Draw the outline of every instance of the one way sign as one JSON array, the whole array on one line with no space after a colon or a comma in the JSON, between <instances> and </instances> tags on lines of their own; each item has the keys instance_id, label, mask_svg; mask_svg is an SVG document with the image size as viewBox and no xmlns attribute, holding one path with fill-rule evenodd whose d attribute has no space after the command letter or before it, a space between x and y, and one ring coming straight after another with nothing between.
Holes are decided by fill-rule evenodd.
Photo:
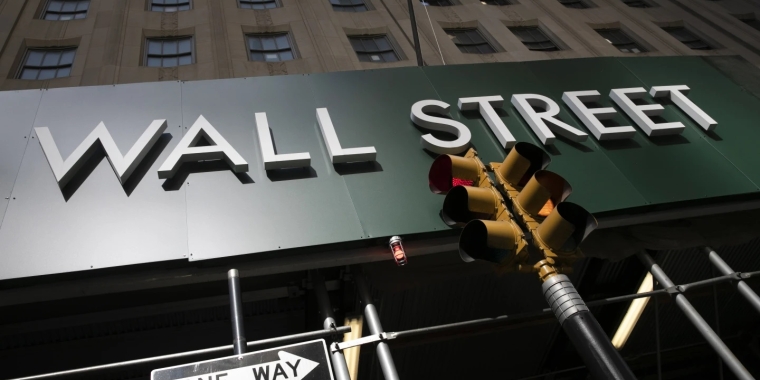
<instances>
[{"instance_id":1,"label":"one way sign","mask_svg":"<svg viewBox=\"0 0 760 380\"><path fill-rule=\"evenodd\" d=\"M333 380L333 376L326 345L324 340L316 340L308 342L240 355L155 370L151 372L151 380Z\"/></svg>"}]
</instances>

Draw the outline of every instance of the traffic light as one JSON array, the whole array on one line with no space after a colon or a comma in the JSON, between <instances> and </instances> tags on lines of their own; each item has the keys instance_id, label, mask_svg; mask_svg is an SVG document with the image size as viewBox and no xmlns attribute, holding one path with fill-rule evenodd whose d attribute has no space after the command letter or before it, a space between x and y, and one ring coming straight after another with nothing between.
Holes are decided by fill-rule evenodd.
<instances>
[{"instance_id":1,"label":"traffic light","mask_svg":"<svg viewBox=\"0 0 760 380\"><path fill-rule=\"evenodd\" d=\"M469 262L477 259L489 261L498 264L507 270L515 268L517 262L522 261L527 254L527 243L520 228L512 218L502 194L496 188L487 173L487 168L479 159L475 150L471 148L464 157L443 154L434 161L429 174L429 184L432 192L446 194L440 215L445 223L450 226L464 227L459 246L460 255L463 260Z\"/></svg>"},{"instance_id":2,"label":"traffic light","mask_svg":"<svg viewBox=\"0 0 760 380\"><path fill-rule=\"evenodd\" d=\"M490 180L486 172L486 168L477 156L477 152L471 148L466 153L464 157L452 155L440 155L433 163L429 172L429 187L434 193L445 194L456 186L470 186L479 187Z\"/></svg>"},{"instance_id":3,"label":"traffic light","mask_svg":"<svg viewBox=\"0 0 760 380\"><path fill-rule=\"evenodd\" d=\"M579 245L597 226L596 219L580 205L564 201L573 190L563 177L546 169L551 159L540 147L527 143L516 143L502 163L483 164L471 148L464 157L448 155L438 157L432 165L429 176L429 186L433 192L446 195L440 215L448 226L464 227L459 238L459 254L465 262L480 260L496 263L501 272L515 271L536 273L541 280L543 293L554 314L573 342L594 378L631 380L635 377L597 322L565 273L570 272L572 263L581 256ZM529 263L527 234L533 247L544 256L535 263ZM493 173L496 184L490 179L489 172Z\"/></svg>"}]
</instances>

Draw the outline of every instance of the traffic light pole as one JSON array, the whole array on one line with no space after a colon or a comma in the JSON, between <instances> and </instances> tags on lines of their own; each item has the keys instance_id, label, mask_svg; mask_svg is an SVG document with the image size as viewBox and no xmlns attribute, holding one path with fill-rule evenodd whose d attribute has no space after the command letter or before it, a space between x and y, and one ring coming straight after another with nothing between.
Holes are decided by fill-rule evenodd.
<instances>
[{"instance_id":1,"label":"traffic light pole","mask_svg":"<svg viewBox=\"0 0 760 380\"><path fill-rule=\"evenodd\" d=\"M560 274L549 274L544 280L542 287L545 298L559 322L585 363L593 379L635 380L636 378L620 355L611 343L609 338L595 319L567 276Z\"/></svg>"},{"instance_id":2,"label":"traffic light pole","mask_svg":"<svg viewBox=\"0 0 760 380\"><path fill-rule=\"evenodd\" d=\"M677 293L674 298L676 304L710 345L738 379L747 380L755 379L754 378L698 312L686 298L683 294ZM675 285L648 253L644 252L638 252L638 257L656 280L666 289L675 287Z\"/></svg>"}]
</instances>

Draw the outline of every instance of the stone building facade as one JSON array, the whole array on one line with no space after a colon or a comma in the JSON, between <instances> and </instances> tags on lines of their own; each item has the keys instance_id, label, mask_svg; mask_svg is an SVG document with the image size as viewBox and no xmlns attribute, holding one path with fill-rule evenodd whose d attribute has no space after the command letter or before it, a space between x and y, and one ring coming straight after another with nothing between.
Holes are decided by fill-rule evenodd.
<instances>
[{"instance_id":1,"label":"stone building facade","mask_svg":"<svg viewBox=\"0 0 760 380\"><path fill-rule=\"evenodd\" d=\"M356 70L416 65L409 15L406 0L0 0L0 90L9 90L101 85L172 80L195 80ZM760 67L760 0L432 0L425 3L413 0L425 65L463 64L609 56L737 55ZM281 35L286 55L269 59L253 50L249 36L264 36ZM177 66L173 55L166 62L152 54L150 42L173 41L184 38L183 47L191 49ZM380 53L357 54L357 41L366 36L384 37ZM54 55L45 58L57 61L59 71L43 71L44 51L74 50L73 59ZM457 37L467 30L477 35ZM178 47L169 43L167 50Z\"/></svg>"}]
</instances>

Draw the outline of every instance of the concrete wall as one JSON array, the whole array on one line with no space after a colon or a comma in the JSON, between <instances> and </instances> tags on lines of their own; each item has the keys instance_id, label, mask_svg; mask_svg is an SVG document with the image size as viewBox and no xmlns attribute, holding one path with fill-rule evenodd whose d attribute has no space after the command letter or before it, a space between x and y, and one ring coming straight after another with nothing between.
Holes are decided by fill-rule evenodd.
<instances>
[{"instance_id":1,"label":"concrete wall","mask_svg":"<svg viewBox=\"0 0 760 380\"><path fill-rule=\"evenodd\" d=\"M416 65L406 0L368 0L371 11L358 13L334 12L328 0L280 0L281 8L257 11L238 8L237 0L193 0L192 10L174 13L150 12L146 0L92 0L85 20L47 21L38 19L47 0L0 0L0 90L81 86L172 80L191 80L355 70ZM634 55L619 51L599 36L593 29L620 27L650 51L638 55L653 56L698 55L739 55L760 67L760 32L738 20L757 17L760 3L752 0L646 0L655 7L646 9L630 8L620 0L586 0L590 9L568 9L555 0L512 0L513 5L503 6L484 5L478 0L456 0L457 5L448 7L425 7L417 0L413 0L419 29L423 59L429 65L522 61L564 58ZM30 47L78 45L71 77L41 81L15 79L26 49ZM145 37L191 35L194 39L194 64L173 68L156 68L143 66ZM244 33L289 31L295 43L298 58L288 62L270 63L249 61ZM358 34L389 34L402 59L392 63L359 62L346 36ZM443 28L476 27L496 46L496 54L462 54L445 33ZM509 31L508 26L539 25L563 50L555 52L531 52ZM660 28L682 25L687 27L718 48L708 51L691 50Z\"/></svg>"}]
</instances>

